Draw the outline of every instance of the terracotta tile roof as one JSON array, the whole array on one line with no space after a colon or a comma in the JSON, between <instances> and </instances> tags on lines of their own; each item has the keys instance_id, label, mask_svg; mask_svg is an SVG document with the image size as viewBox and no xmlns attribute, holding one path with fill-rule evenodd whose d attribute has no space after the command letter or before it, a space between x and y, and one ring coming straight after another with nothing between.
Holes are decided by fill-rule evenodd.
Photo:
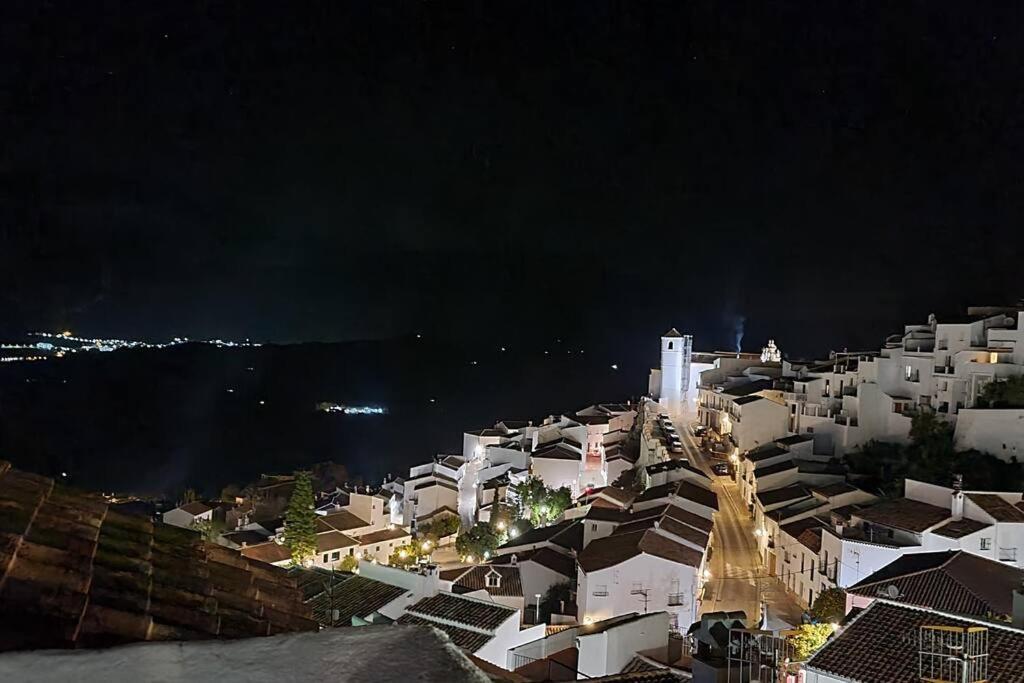
<instances>
[{"instance_id":1,"label":"terracotta tile roof","mask_svg":"<svg viewBox=\"0 0 1024 683\"><path fill-rule=\"evenodd\" d=\"M794 484L764 491L758 490L756 496L761 505L765 507L799 499L805 498L809 496L808 490L805 486L798 484Z\"/></svg>"},{"instance_id":2,"label":"terracotta tile roof","mask_svg":"<svg viewBox=\"0 0 1024 683\"><path fill-rule=\"evenodd\" d=\"M436 628L446 634L455 646L472 653L478 651L494 638L494 634L486 634L457 627L452 625L428 620L408 613L401 616L395 623L402 625L412 625Z\"/></svg>"},{"instance_id":3,"label":"terracotta tile roof","mask_svg":"<svg viewBox=\"0 0 1024 683\"><path fill-rule=\"evenodd\" d=\"M756 468L754 473L756 478L762 478L799 468L798 467L797 463L790 459L763 467Z\"/></svg>"},{"instance_id":4,"label":"terracotta tile roof","mask_svg":"<svg viewBox=\"0 0 1024 683\"><path fill-rule=\"evenodd\" d=\"M287 561L291 559L290 551L287 547L272 541L268 541L257 545L248 546L240 551L242 555L250 559L270 564Z\"/></svg>"},{"instance_id":5,"label":"terracotta tile roof","mask_svg":"<svg viewBox=\"0 0 1024 683\"><path fill-rule=\"evenodd\" d=\"M523 597L522 583L519 568L515 566L485 564L472 567L460 574L453 582L452 592L458 594L480 590L486 590L491 596L512 597ZM487 576L495 572L498 576L498 586L487 586Z\"/></svg>"},{"instance_id":6,"label":"terracotta tile roof","mask_svg":"<svg viewBox=\"0 0 1024 683\"><path fill-rule=\"evenodd\" d=\"M100 496L65 489L47 478L12 469L9 463L0 461L0 650L106 646L135 641L241 637L317 628L294 583L283 570L247 559L234 550L203 542L197 533L114 511Z\"/></svg>"},{"instance_id":7,"label":"terracotta tile roof","mask_svg":"<svg viewBox=\"0 0 1024 683\"><path fill-rule=\"evenodd\" d=\"M918 533L922 532L947 520L950 516L950 510L944 507L940 507L907 498L900 498L893 500L882 502L870 507L865 508L856 513L856 516L873 523Z\"/></svg>"},{"instance_id":8,"label":"terracotta tile roof","mask_svg":"<svg viewBox=\"0 0 1024 683\"><path fill-rule=\"evenodd\" d=\"M517 610L498 604L443 592L423 599L406 609L407 613L432 621L439 619L455 622L470 628L492 632L508 619L515 615Z\"/></svg>"},{"instance_id":9,"label":"terracotta tile roof","mask_svg":"<svg viewBox=\"0 0 1024 683\"><path fill-rule=\"evenodd\" d=\"M1024 511L997 495L992 494L967 493L966 497L976 504L995 519L998 522L1024 522Z\"/></svg>"},{"instance_id":10,"label":"terracotta tile roof","mask_svg":"<svg viewBox=\"0 0 1024 683\"><path fill-rule=\"evenodd\" d=\"M540 543L548 541L555 535L565 531L570 526L577 522L574 520L567 520L556 524L544 527L539 527L528 531L509 541L498 549L499 550Z\"/></svg>"},{"instance_id":11,"label":"terracotta tile roof","mask_svg":"<svg viewBox=\"0 0 1024 683\"><path fill-rule=\"evenodd\" d=\"M779 530L795 539L799 540L800 536L809 529L821 528L827 525L822 521L815 517L807 517L788 524L782 525Z\"/></svg>"},{"instance_id":12,"label":"terracotta tile roof","mask_svg":"<svg viewBox=\"0 0 1024 683\"><path fill-rule=\"evenodd\" d=\"M339 587L353 575L348 573L332 571L320 568L310 568L292 567L287 570L289 574L295 581L298 588L302 593L304 603L312 609L313 617L323 627L333 626L333 613L332 596L336 595Z\"/></svg>"},{"instance_id":13,"label":"terracotta tile roof","mask_svg":"<svg viewBox=\"0 0 1024 683\"><path fill-rule=\"evenodd\" d=\"M1003 618L1012 615L1012 593L1024 580L1024 571L1006 564L961 551L945 551L930 553L911 553L899 558L848 589L852 593L875 598L890 585L896 586L900 593L899 602L945 611L974 616Z\"/></svg>"},{"instance_id":14,"label":"terracotta tile roof","mask_svg":"<svg viewBox=\"0 0 1024 683\"><path fill-rule=\"evenodd\" d=\"M806 547L816 554L820 552L822 540L821 539L821 528L816 529L812 528L803 531L798 538L798 542Z\"/></svg>"},{"instance_id":15,"label":"terracotta tile roof","mask_svg":"<svg viewBox=\"0 0 1024 683\"><path fill-rule=\"evenodd\" d=\"M567 550L574 550L579 551L583 549L584 531L583 524L577 520L573 520L573 522L564 529L549 538L551 544L558 546Z\"/></svg>"},{"instance_id":16,"label":"terracotta tile roof","mask_svg":"<svg viewBox=\"0 0 1024 683\"><path fill-rule=\"evenodd\" d=\"M606 486L592 490L583 497L587 499L599 497L604 497L612 500L624 507L633 501L638 496L635 492L623 489L613 486Z\"/></svg>"},{"instance_id":17,"label":"terracotta tile roof","mask_svg":"<svg viewBox=\"0 0 1024 683\"><path fill-rule=\"evenodd\" d=\"M343 533L336 531L329 531L331 532L317 534L316 538L317 542L317 552L322 553L340 549L360 545L357 540Z\"/></svg>"},{"instance_id":18,"label":"terracotta tile roof","mask_svg":"<svg viewBox=\"0 0 1024 683\"><path fill-rule=\"evenodd\" d=\"M353 617L365 618L404 595L406 591L404 588L356 575L349 578L334 589L333 596L328 596L329 605L328 609L337 611L337 617L334 621L333 626L351 626Z\"/></svg>"},{"instance_id":19,"label":"terracotta tile roof","mask_svg":"<svg viewBox=\"0 0 1024 683\"><path fill-rule=\"evenodd\" d=\"M198 501L193 501L182 505L178 508L194 516L202 514L210 511L214 508L205 503Z\"/></svg>"},{"instance_id":20,"label":"terracotta tile roof","mask_svg":"<svg viewBox=\"0 0 1024 683\"><path fill-rule=\"evenodd\" d=\"M571 557L556 551L549 548L540 548L523 561L531 561L541 565L571 579L575 580L576 576L576 569L575 560Z\"/></svg>"},{"instance_id":21,"label":"terracotta tile roof","mask_svg":"<svg viewBox=\"0 0 1024 683\"><path fill-rule=\"evenodd\" d=\"M409 537L411 536L410 532L401 527L397 527L393 529L384 529L359 536L357 540L360 545L367 545L389 541Z\"/></svg>"},{"instance_id":22,"label":"terracotta tile roof","mask_svg":"<svg viewBox=\"0 0 1024 683\"><path fill-rule=\"evenodd\" d=\"M696 484L686 481L681 481L678 485L675 495L686 500L692 501L714 510L718 510L718 503L717 496L714 492Z\"/></svg>"},{"instance_id":23,"label":"terracotta tile roof","mask_svg":"<svg viewBox=\"0 0 1024 683\"><path fill-rule=\"evenodd\" d=\"M369 526L369 522L359 517L347 510L342 510L325 515L318 516L318 521L327 525L332 529L338 531L343 532L353 529Z\"/></svg>"},{"instance_id":24,"label":"terracotta tile roof","mask_svg":"<svg viewBox=\"0 0 1024 683\"><path fill-rule=\"evenodd\" d=\"M578 555L578 562L584 572L592 572L614 566L644 553L697 568L704 554L663 535L652 529L641 529L623 533L615 533L610 536L594 540Z\"/></svg>"},{"instance_id":25,"label":"terracotta tile roof","mask_svg":"<svg viewBox=\"0 0 1024 683\"><path fill-rule=\"evenodd\" d=\"M936 534L950 538L961 538L991 526L993 525L973 520L964 518L959 520L952 520L932 530Z\"/></svg>"},{"instance_id":26,"label":"terracotta tile roof","mask_svg":"<svg viewBox=\"0 0 1024 683\"><path fill-rule=\"evenodd\" d=\"M828 498L847 493L858 491L858 488L847 482L836 482L830 484L811 487L811 491L823 497Z\"/></svg>"},{"instance_id":27,"label":"terracotta tile roof","mask_svg":"<svg viewBox=\"0 0 1024 683\"><path fill-rule=\"evenodd\" d=\"M988 626L988 683L1020 683L1024 664L1024 631L982 622L959 618L934 611L876 600L827 643L807 662L806 667L848 680L894 683L919 683L919 634L921 626L932 625L963 627Z\"/></svg>"},{"instance_id":28,"label":"terracotta tile roof","mask_svg":"<svg viewBox=\"0 0 1024 683\"><path fill-rule=\"evenodd\" d=\"M674 505L667 505L663 513L664 515L684 523L708 534L712 531L713 525L712 520L697 515Z\"/></svg>"}]
</instances>

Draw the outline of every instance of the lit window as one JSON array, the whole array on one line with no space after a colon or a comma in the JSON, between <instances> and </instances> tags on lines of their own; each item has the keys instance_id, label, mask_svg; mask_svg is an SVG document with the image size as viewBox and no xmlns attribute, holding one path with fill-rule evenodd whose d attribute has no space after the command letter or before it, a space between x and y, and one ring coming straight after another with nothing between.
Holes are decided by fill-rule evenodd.
<instances>
[{"instance_id":1,"label":"lit window","mask_svg":"<svg viewBox=\"0 0 1024 683\"><path fill-rule=\"evenodd\" d=\"M990 352L989 357L989 362L992 363L997 363L999 362L998 353L996 352Z\"/></svg>"}]
</instances>

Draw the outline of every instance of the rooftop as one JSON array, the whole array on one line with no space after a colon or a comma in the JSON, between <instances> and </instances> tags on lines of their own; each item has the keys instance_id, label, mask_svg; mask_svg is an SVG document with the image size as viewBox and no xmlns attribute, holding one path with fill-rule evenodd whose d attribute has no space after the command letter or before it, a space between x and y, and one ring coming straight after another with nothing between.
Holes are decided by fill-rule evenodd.
<instances>
[{"instance_id":1,"label":"rooftop","mask_svg":"<svg viewBox=\"0 0 1024 683\"><path fill-rule=\"evenodd\" d=\"M195 516L211 511L213 507L201 501L192 501L182 505L177 508Z\"/></svg>"},{"instance_id":2,"label":"rooftop","mask_svg":"<svg viewBox=\"0 0 1024 683\"><path fill-rule=\"evenodd\" d=\"M935 534L946 537L958 539L989 527L993 525L965 518L964 518L959 520L952 520L932 530Z\"/></svg>"},{"instance_id":3,"label":"rooftop","mask_svg":"<svg viewBox=\"0 0 1024 683\"><path fill-rule=\"evenodd\" d=\"M966 497L981 508L998 522L1024 522L1024 512L1020 509L1000 496L995 494L967 493Z\"/></svg>"},{"instance_id":4,"label":"rooftop","mask_svg":"<svg viewBox=\"0 0 1024 683\"><path fill-rule=\"evenodd\" d=\"M988 628L988 683L1011 683L1020 681L1020 672L1024 670L1024 631L929 610L877 600L858 615L835 637L824 645L807 663L808 668L826 672L835 677L857 681L884 681L888 683L919 683L919 656L920 628L927 625L950 626L963 628L982 626Z\"/></svg>"},{"instance_id":5,"label":"rooftop","mask_svg":"<svg viewBox=\"0 0 1024 683\"><path fill-rule=\"evenodd\" d=\"M267 638L212 642L142 643L100 650L60 650L40 652L9 653L0 658L0 680L42 683L106 683L110 681L159 681L166 683L288 681L402 681L411 679L452 683L489 683L490 679L460 652L448 645L444 636L429 629L388 625L346 629L329 629L315 633L288 634Z\"/></svg>"},{"instance_id":6,"label":"rooftop","mask_svg":"<svg viewBox=\"0 0 1024 683\"><path fill-rule=\"evenodd\" d=\"M343 532L367 526L369 526L369 522L346 510L342 510L325 515L318 516L318 520L326 524L334 530Z\"/></svg>"},{"instance_id":7,"label":"rooftop","mask_svg":"<svg viewBox=\"0 0 1024 683\"><path fill-rule=\"evenodd\" d=\"M357 540L360 545L367 545L405 538L410 536L410 532L402 527L396 527L393 529L384 529L359 536Z\"/></svg>"},{"instance_id":8,"label":"rooftop","mask_svg":"<svg viewBox=\"0 0 1024 683\"><path fill-rule=\"evenodd\" d=\"M104 647L133 641L229 638L317 629L294 581L281 569L253 561L226 547L204 543L197 533L114 511L100 496L67 489L47 478L15 470L8 462L0 461L0 651L39 648Z\"/></svg>"},{"instance_id":9,"label":"rooftop","mask_svg":"<svg viewBox=\"0 0 1024 683\"><path fill-rule=\"evenodd\" d=\"M407 613L432 621L438 619L454 622L473 628L492 632L508 619L516 614L517 610L499 604L443 592L421 600L407 608Z\"/></svg>"},{"instance_id":10,"label":"rooftop","mask_svg":"<svg viewBox=\"0 0 1024 683\"><path fill-rule=\"evenodd\" d=\"M962 551L944 551L938 552L906 554L848 589L851 593L871 597L888 597L885 591L891 586L895 586L899 595L898 602L950 612L987 618L1006 618L1012 615L1012 593L1024 580L1024 571L1009 565Z\"/></svg>"},{"instance_id":11,"label":"rooftop","mask_svg":"<svg viewBox=\"0 0 1024 683\"><path fill-rule=\"evenodd\" d=\"M865 508L857 512L856 516L873 523L913 532L920 533L933 527L948 519L950 515L950 509L932 505L911 499L901 498L882 502L870 507Z\"/></svg>"},{"instance_id":12,"label":"rooftop","mask_svg":"<svg viewBox=\"0 0 1024 683\"><path fill-rule=\"evenodd\" d=\"M514 597L523 597L523 591L520 573L518 566L484 564L442 573L442 578L453 581L452 592L458 594L485 589L491 596ZM487 586L487 576L495 572L498 576L498 586ZM456 572L460 572L455 578L451 578Z\"/></svg>"},{"instance_id":13,"label":"rooftop","mask_svg":"<svg viewBox=\"0 0 1024 683\"><path fill-rule=\"evenodd\" d=\"M756 492L756 497L762 506L769 506L808 497L809 493L807 488L800 484L792 484L784 487Z\"/></svg>"},{"instance_id":14,"label":"rooftop","mask_svg":"<svg viewBox=\"0 0 1024 683\"><path fill-rule=\"evenodd\" d=\"M337 613L333 621L333 626L351 626L353 617L364 619L400 597L406 592L404 588L361 576L354 575L332 590L334 594L329 596L330 609Z\"/></svg>"}]
</instances>

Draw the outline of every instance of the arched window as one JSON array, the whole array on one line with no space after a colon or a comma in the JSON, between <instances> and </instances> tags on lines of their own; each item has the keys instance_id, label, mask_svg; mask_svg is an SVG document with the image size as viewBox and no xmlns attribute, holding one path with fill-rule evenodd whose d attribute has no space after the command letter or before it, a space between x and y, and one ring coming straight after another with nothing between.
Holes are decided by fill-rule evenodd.
<instances>
[{"instance_id":1,"label":"arched window","mask_svg":"<svg viewBox=\"0 0 1024 683\"><path fill-rule=\"evenodd\" d=\"M668 350L673 350L673 346L674 342L670 341L668 344Z\"/></svg>"}]
</instances>

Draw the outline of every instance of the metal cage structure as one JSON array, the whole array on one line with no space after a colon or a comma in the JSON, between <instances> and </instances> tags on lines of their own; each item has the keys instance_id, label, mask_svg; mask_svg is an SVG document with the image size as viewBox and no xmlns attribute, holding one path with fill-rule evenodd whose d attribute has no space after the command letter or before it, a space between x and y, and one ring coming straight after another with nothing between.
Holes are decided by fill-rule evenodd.
<instances>
[{"instance_id":1,"label":"metal cage structure","mask_svg":"<svg viewBox=\"0 0 1024 683\"><path fill-rule=\"evenodd\" d=\"M922 625L919 629L919 676L922 683L983 683L988 680L988 629L980 626L967 627L938 625Z\"/></svg>"},{"instance_id":2,"label":"metal cage structure","mask_svg":"<svg viewBox=\"0 0 1024 683\"><path fill-rule=\"evenodd\" d=\"M784 636L777 635L771 631L730 628L727 656L727 683L781 683L786 680L786 672L795 650Z\"/></svg>"}]
</instances>

